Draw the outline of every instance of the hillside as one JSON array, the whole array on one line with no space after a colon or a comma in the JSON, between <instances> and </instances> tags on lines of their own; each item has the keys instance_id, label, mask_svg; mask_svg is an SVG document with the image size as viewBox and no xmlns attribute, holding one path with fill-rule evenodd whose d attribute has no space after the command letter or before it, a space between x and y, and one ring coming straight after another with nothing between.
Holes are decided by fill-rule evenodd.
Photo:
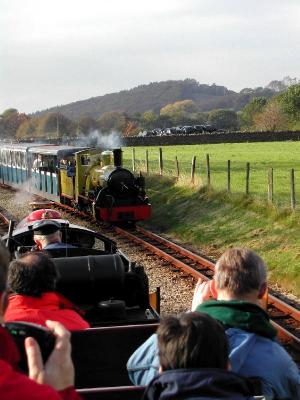
<instances>
[{"instance_id":1,"label":"hillside","mask_svg":"<svg viewBox=\"0 0 300 400\"><path fill-rule=\"evenodd\" d=\"M71 119L76 120L83 116L88 116L97 119L105 112L114 111L124 112L130 115L138 112L142 113L146 111L151 110L158 113L161 108L166 105L180 100L191 99L196 103L200 111L209 111L218 108L229 108L237 111L243 108L253 96L265 96L269 98L277 92L269 88L243 89L241 92L237 93L223 86L202 84L193 79L184 79L186 80L155 82L145 85L141 85L132 89L109 94L75 102L41 111L35 113L35 115L41 115L47 112L57 111Z\"/></svg>"}]
</instances>

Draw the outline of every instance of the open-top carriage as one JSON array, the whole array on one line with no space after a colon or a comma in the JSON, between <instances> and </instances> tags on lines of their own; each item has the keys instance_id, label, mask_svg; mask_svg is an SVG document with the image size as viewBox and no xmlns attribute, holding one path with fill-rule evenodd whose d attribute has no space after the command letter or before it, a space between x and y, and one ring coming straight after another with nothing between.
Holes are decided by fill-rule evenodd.
<instances>
[{"instance_id":1,"label":"open-top carriage","mask_svg":"<svg viewBox=\"0 0 300 400\"><path fill-rule=\"evenodd\" d=\"M57 272L57 279L56 290L70 300L85 312L85 318L93 328L81 331L72 331L72 338L73 358L76 374L76 388L116 387L130 385L125 364L134 350L141 344L156 330L159 317L157 310L159 309L159 292L149 295L148 280L142 266L130 261L126 255L118 249L115 242L102 234L80 226L72 224L60 218L53 219L61 225L62 242L73 244L75 248L49 249L47 252L55 264ZM13 258L18 257L25 252L35 250L32 226L37 222L27 217L2 239L9 249ZM140 393L137 389L113 390L99 389L96 394L94 390L84 394L85 398L125 398L139 398ZM47 209L41 211L40 215L53 216L53 210Z\"/></svg>"}]
</instances>

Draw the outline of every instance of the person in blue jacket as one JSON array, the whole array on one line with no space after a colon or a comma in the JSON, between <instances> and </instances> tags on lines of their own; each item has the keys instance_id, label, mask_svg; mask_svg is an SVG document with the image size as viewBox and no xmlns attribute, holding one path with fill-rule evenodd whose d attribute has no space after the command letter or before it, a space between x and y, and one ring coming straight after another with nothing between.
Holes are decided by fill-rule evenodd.
<instances>
[{"instance_id":1,"label":"person in blue jacket","mask_svg":"<svg viewBox=\"0 0 300 400\"><path fill-rule=\"evenodd\" d=\"M34 240L39 250L59 249L63 249L76 248L71 244L62 242L61 224L59 222L45 219L45 220L38 221L33 224L32 229L34 233Z\"/></svg>"},{"instance_id":2,"label":"person in blue jacket","mask_svg":"<svg viewBox=\"0 0 300 400\"><path fill-rule=\"evenodd\" d=\"M253 399L256 388L251 381L228 370L229 363L228 356L228 344L226 335L221 324L207 314L196 312L189 312L178 317L168 317L162 320L157 332L160 364L160 375L153 379L146 389L144 396L145 400L191 399L204 400L225 398L238 400Z\"/></svg>"},{"instance_id":3,"label":"person in blue jacket","mask_svg":"<svg viewBox=\"0 0 300 400\"><path fill-rule=\"evenodd\" d=\"M217 262L213 280L209 282L198 282L195 290L192 309L207 314L221 322L225 327L230 349L229 358L232 371L247 377L258 376L262 381L263 394L275 399L300 399L300 377L298 368L289 355L276 339L277 332L270 322L268 314L260 306L260 301L264 296L267 289L267 269L262 259L252 251L239 248L231 248L226 251ZM144 385L149 383L153 377L158 374L159 366L157 335L152 335L130 358L127 364L128 373L132 382L137 385Z\"/></svg>"}]
</instances>

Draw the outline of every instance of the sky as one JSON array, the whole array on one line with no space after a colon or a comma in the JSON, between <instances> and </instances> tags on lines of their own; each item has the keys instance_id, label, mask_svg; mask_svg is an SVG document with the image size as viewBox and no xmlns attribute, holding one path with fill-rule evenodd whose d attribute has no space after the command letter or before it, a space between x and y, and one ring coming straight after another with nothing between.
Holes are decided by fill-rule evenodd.
<instances>
[{"instance_id":1,"label":"sky","mask_svg":"<svg viewBox=\"0 0 300 400\"><path fill-rule=\"evenodd\" d=\"M239 92L242 88L264 86L272 80L279 80L286 76L300 78L300 0L78 0L0 0L0 113L11 107L27 113L50 107L135 87L139 85L159 81L192 78L202 83L223 85Z\"/></svg>"}]
</instances>

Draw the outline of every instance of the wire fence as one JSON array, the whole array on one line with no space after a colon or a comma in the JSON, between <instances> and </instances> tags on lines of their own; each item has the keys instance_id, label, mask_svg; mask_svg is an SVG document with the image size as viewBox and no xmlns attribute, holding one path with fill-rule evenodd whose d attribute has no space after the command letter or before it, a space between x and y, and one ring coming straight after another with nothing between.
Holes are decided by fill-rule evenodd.
<instances>
[{"instance_id":1,"label":"wire fence","mask_svg":"<svg viewBox=\"0 0 300 400\"><path fill-rule=\"evenodd\" d=\"M136 152L136 148L132 148L130 156L124 159L124 165L134 172L141 172L145 174L157 174L163 176L173 177L178 180L183 180L187 184L199 187L210 187L217 191L226 191L233 194L236 193L248 196L255 196L277 206L288 206L294 211L296 207L296 187L300 186L300 181L295 168L278 168L267 165L262 167L261 163L239 162L235 160L220 161L211 158L209 154L200 157L196 155L192 156L191 160L181 159L179 155L165 157L162 148L149 151L147 148L144 152Z\"/></svg>"}]
</instances>

